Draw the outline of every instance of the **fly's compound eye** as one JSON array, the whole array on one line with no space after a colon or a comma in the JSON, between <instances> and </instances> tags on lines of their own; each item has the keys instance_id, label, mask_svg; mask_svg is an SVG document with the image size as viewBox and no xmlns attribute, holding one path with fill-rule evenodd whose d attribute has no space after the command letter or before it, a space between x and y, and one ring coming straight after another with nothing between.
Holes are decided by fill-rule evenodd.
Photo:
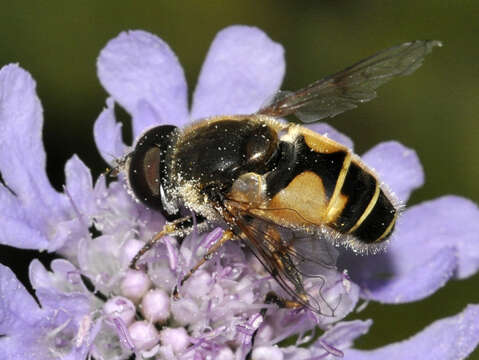
<instances>
[{"instance_id":1,"label":"fly's compound eye","mask_svg":"<svg viewBox=\"0 0 479 360\"><path fill-rule=\"evenodd\" d=\"M153 128L145 133L137 143L133 152L131 155L128 170L128 180L129 186L136 198L147 206L153 209L162 212L166 217L176 211L169 205L165 190L168 186L168 163L167 159L169 152L176 138L176 126L165 125Z\"/></svg>"}]
</instances>

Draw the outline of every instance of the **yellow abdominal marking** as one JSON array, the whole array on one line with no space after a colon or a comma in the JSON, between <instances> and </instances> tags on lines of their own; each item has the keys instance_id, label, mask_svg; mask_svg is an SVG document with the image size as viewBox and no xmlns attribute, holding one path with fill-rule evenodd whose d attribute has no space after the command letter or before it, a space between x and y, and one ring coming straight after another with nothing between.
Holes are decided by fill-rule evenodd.
<instances>
[{"instance_id":1,"label":"yellow abdominal marking","mask_svg":"<svg viewBox=\"0 0 479 360\"><path fill-rule=\"evenodd\" d=\"M326 223L333 223L338 217L341 213L345 206L349 198L341 193L342 188L345 181L346 176L348 172L351 161L352 154L348 152L345 158L340 172L337 180L335 188L328 205L326 212Z\"/></svg>"},{"instance_id":2,"label":"yellow abdominal marking","mask_svg":"<svg viewBox=\"0 0 479 360\"><path fill-rule=\"evenodd\" d=\"M378 243L382 241L385 237L389 235L392 230L393 227L396 221L398 214L397 210L393 219L387 228L381 236L376 240L375 239L375 243Z\"/></svg>"},{"instance_id":3,"label":"yellow abdominal marking","mask_svg":"<svg viewBox=\"0 0 479 360\"><path fill-rule=\"evenodd\" d=\"M321 178L311 171L305 171L294 178L287 187L283 189L274 196L268 206L270 208L275 208L279 209L283 208L294 210L294 211L283 212L284 220L294 225L304 225L305 221L319 225L324 222L326 207L326 197L324 187Z\"/></svg>"},{"instance_id":4,"label":"yellow abdominal marking","mask_svg":"<svg viewBox=\"0 0 479 360\"><path fill-rule=\"evenodd\" d=\"M319 153L332 153L340 151L348 151L347 147L325 136L303 127L301 127L298 132L304 137L305 142L309 148Z\"/></svg>"}]
</instances>

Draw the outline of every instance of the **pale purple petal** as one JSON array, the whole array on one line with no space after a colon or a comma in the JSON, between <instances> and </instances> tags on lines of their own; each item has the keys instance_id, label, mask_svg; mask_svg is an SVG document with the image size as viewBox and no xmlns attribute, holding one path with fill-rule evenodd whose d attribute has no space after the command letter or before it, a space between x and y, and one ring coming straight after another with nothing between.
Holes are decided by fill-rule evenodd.
<instances>
[{"instance_id":1,"label":"pale purple petal","mask_svg":"<svg viewBox=\"0 0 479 360\"><path fill-rule=\"evenodd\" d=\"M441 287L452 277L457 264L454 247L447 247L434 252L428 253L423 256L414 256L410 254L409 258L392 259L390 264L392 268L390 273L382 265L381 261L377 261L379 266L384 272L380 273L378 267L371 271L370 277L366 281L361 283L364 297L385 303L402 303L415 301L426 297L432 294ZM369 265L373 264L371 259Z\"/></svg>"},{"instance_id":2,"label":"pale purple petal","mask_svg":"<svg viewBox=\"0 0 479 360\"><path fill-rule=\"evenodd\" d=\"M397 240L393 245L392 254L395 258L399 252L406 252L410 249L416 248L418 252L432 252L438 249L451 246L455 247L458 263L454 275L458 278L464 278L475 274L479 268L479 208L473 201L457 196L445 196L422 203L407 210L400 222L401 230L397 236Z\"/></svg>"},{"instance_id":3,"label":"pale purple petal","mask_svg":"<svg viewBox=\"0 0 479 360\"><path fill-rule=\"evenodd\" d=\"M45 153L41 139L43 119L41 105L35 90L35 83L29 74L17 65L7 65L0 70L0 171L6 184L13 194L0 184L0 221L2 225L0 242L22 248L30 248L43 249L47 248L48 239L55 236L56 230L50 225L65 218L66 198L53 189L47 177L45 169Z\"/></svg>"},{"instance_id":4,"label":"pale purple petal","mask_svg":"<svg viewBox=\"0 0 479 360\"><path fill-rule=\"evenodd\" d=\"M339 323L335 325L321 336L322 340L327 342L331 345L342 346L346 345L350 346L355 339L364 334L368 332L369 329L372 324L372 320L367 320L363 321L359 320L349 321L350 322L344 321Z\"/></svg>"},{"instance_id":5,"label":"pale purple petal","mask_svg":"<svg viewBox=\"0 0 479 360\"><path fill-rule=\"evenodd\" d=\"M147 32L138 30L120 33L115 39L111 40L101 52L97 64L99 78L101 83L117 102L127 110L133 117L133 128L135 137L144 130L135 124L135 120L140 114L141 103L146 102L155 110L157 124L162 123L181 125L186 123L188 117L187 100L187 86L182 68L175 55L166 43L158 37Z\"/></svg>"},{"instance_id":6,"label":"pale purple petal","mask_svg":"<svg viewBox=\"0 0 479 360\"><path fill-rule=\"evenodd\" d=\"M90 170L78 157L79 156L75 155L67 161L65 168L65 173L66 181L65 190L73 206L74 206L78 216L82 215L87 216L93 213L95 205L95 194L93 191L93 183Z\"/></svg>"},{"instance_id":7,"label":"pale purple petal","mask_svg":"<svg viewBox=\"0 0 479 360\"><path fill-rule=\"evenodd\" d=\"M34 353L38 359L50 359L55 354L62 354L61 359L84 360L90 348L92 342L98 331L99 322L95 324L91 315L95 301L94 295L88 292L82 283L78 270L68 261L61 259L56 259L51 264L52 271L47 271L37 259L32 262L29 269L30 280L43 309L43 316L35 325L23 329L17 335L25 340L24 345L19 347L20 352L28 350L30 359Z\"/></svg>"},{"instance_id":8,"label":"pale purple petal","mask_svg":"<svg viewBox=\"0 0 479 360\"><path fill-rule=\"evenodd\" d=\"M66 323L60 313L67 311L71 312L75 310L68 306L64 308L65 304L61 302L51 302L55 306L49 311L39 308L36 302L17 279L11 270L0 264L0 345L2 358L18 360L29 359L48 360L52 358L52 352L55 345L55 336L51 336L55 329L59 329L62 325ZM83 343L81 347L74 347L70 355L61 358L80 360L85 358L87 347ZM75 332L74 324L72 323L73 328L65 329L65 333L74 336ZM73 356L75 353L79 355L82 351L83 356ZM59 340L63 334L57 332ZM68 340L67 345L72 344Z\"/></svg>"},{"instance_id":9,"label":"pale purple petal","mask_svg":"<svg viewBox=\"0 0 479 360\"><path fill-rule=\"evenodd\" d=\"M416 152L395 141L389 141L377 145L364 154L362 158L365 163L376 171L379 176L381 181L386 184L401 202L405 203L408 199L412 191L423 185L424 181L424 173Z\"/></svg>"},{"instance_id":10,"label":"pale purple petal","mask_svg":"<svg viewBox=\"0 0 479 360\"><path fill-rule=\"evenodd\" d=\"M138 104L138 112L133 120L133 124L134 128L133 131L134 135L134 139L138 140L144 132L155 126L158 126L158 120L159 116L156 112L154 108L148 102L144 100L140 100Z\"/></svg>"},{"instance_id":11,"label":"pale purple petal","mask_svg":"<svg viewBox=\"0 0 479 360\"><path fill-rule=\"evenodd\" d=\"M338 131L333 127L326 123L315 123L313 124L305 124L304 126L311 130L316 132L344 145L353 151L353 141L347 136Z\"/></svg>"},{"instance_id":12,"label":"pale purple petal","mask_svg":"<svg viewBox=\"0 0 479 360\"><path fill-rule=\"evenodd\" d=\"M25 206L35 204L37 211L41 209L49 212L50 215L60 212L60 196L52 187L47 177L45 169L45 152L42 141L43 110L36 93L36 85L31 76L17 65L8 65L0 69L0 170L7 186L14 191L18 198L20 198Z\"/></svg>"},{"instance_id":13,"label":"pale purple petal","mask_svg":"<svg viewBox=\"0 0 479 360\"><path fill-rule=\"evenodd\" d=\"M49 247L49 242L45 235L36 228L29 225L25 220L29 215L28 209L22 207L21 201L7 189L0 185L0 221L2 225L0 227L0 243L20 248L31 249L45 249Z\"/></svg>"},{"instance_id":14,"label":"pale purple petal","mask_svg":"<svg viewBox=\"0 0 479 360\"><path fill-rule=\"evenodd\" d=\"M8 336L0 337L0 346L2 350L2 359L9 360L18 360L31 359L32 352L32 348L29 346L25 346L26 343L33 343L36 339L32 337L30 333L22 335L14 336ZM40 348L36 353L37 357L36 356L35 360L50 360L50 356L47 352L43 352Z\"/></svg>"},{"instance_id":15,"label":"pale purple petal","mask_svg":"<svg viewBox=\"0 0 479 360\"><path fill-rule=\"evenodd\" d=\"M432 324L416 335L407 340L389 345L372 351L360 350L345 350L345 359L352 360L402 360L407 359L416 360L457 360L464 359L476 348L479 343L479 305L468 305L463 312L457 315L437 321Z\"/></svg>"},{"instance_id":16,"label":"pale purple petal","mask_svg":"<svg viewBox=\"0 0 479 360\"><path fill-rule=\"evenodd\" d=\"M88 294L80 283L78 278L76 279L77 283L73 283L68 273L64 273L60 271L54 272L47 271L43 265L36 259L30 264L29 271L29 277L36 294L43 308L52 310L59 309L67 313L67 317L75 318L78 322L84 316L90 312L90 299ZM75 268L72 265L72 270Z\"/></svg>"},{"instance_id":17,"label":"pale purple petal","mask_svg":"<svg viewBox=\"0 0 479 360\"><path fill-rule=\"evenodd\" d=\"M23 331L24 328L33 326L40 319L42 312L33 298L24 287L17 279L13 272L7 267L0 264L0 335L15 335L15 333Z\"/></svg>"},{"instance_id":18,"label":"pale purple petal","mask_svg":"<svg viewBox=\"0 0 479 360\"><path fill-rule=\"evenodd\" d=\"M211 46L201 71L197 86L194 93L191 119L198 119L215 115L238 114L248 114L256 112L266 100L279 90L283 77L285 68L284 53L282 46L274 42L262 31L255 27L241 26L231 26L218 33Z\"/></svg>"},{"instance_id":19,"label":"pale purple petal","mask_svg":"<svg viewBox=\"0 0 479 360\"><path fill-rule=\"evenodd\" d=\"M372 323L371 319L363 321L359 320L355 320L353 321L342 321L332 326L312 344L310 346L303 348L304 347L290 346L285 348L281 348L285 360L313 360L328 359L326 360L340 359L343 352L351 346L356 338L367 333ZM350 359L346 357L345 359Z\"/></svg>"},{"instance_id":20,"label":"pale purple petal","mask_svg":"<svg viewBox=\"0 0 479 360\"><path fill-rule=\"evenodd\" d=\"M341 259L342 266L348 268L352 277L363 289L363 296L383 302L393 303L417 300L429 295L442 286L452 275L461 278L474 274L479 267L479 211L476 205L470 201L459 197L447 196L435 200L422 203L407 210L399 219L390 245L386 253L367 256L344 255Z\"/></svg>"},{"instance_id":21,"label":"pale purple petal","mask_svg":"<svg viewBox=\"0 0 479 360\"><path fill-rule=\"evenodd\" d=\"M64 259L54 259L50 264L51 271L47 271L41 262L34 258L29 267L29 279L34 289L45 288L49 288L64 292L87 292L87 289L83 283L80 270L75 267L72 263Z\"/></svg>"},{"instance_id":22,"label":"pale purple petal","mask_svg":"<svg viewBox=\"0 0 479 360\"><path fill-rule=\"evenodd\" d=\"M93 216L97 213L98 203L98 194L93 188L93 183L90 171L75 154L66 164L65 169L66 184L64 187L64 191L68 199L68 205L72 214L71 217L63 221L58 221L55 225L55 234L51 236L48 250L52 251L57 250L60 254L69 258L75 258L78 250L78 242L85 237L89 237L88 229L93 220Z\"/></svg>"},{"instance_id":23,"label":"pale purple petal","mask_svg":"<svg viewBox=\"0 0 479 360\"><path fill-rule=\"evenodd\" d=\"M107 163L111 163L115 160L120 158L125 154L126 148L122 139L122 124L116 121L114 110L114 102L112 98L108 98L106 102L107 106L101 113L95 122L94 127L94 139L98 150L103 158Z\"/></svg>"}]
</instances>

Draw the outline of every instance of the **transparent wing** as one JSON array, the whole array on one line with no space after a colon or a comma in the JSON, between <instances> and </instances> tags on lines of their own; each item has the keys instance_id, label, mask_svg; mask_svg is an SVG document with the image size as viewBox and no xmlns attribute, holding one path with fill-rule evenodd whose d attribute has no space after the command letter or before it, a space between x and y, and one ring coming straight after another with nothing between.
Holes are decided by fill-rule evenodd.
<instances>
[{"instance_id":1,"label":"transparent wing","mask_svg":"<svg viewBox=\"0 0 479 360\"><path fill-rule=\"evenodd\" d=\"M234 223L240 231L240 237L249 247L265 268L275 279L289 296L297 302L315 312L322 315L331 315L335 312L333 306L327 303L321 294L329 273L336 270L337 251L327 241L319 236L292 230L256 216L247 211L239 210L235 212ZM304 280L309 278L313 279L305 285Z\"/></svg>"},{"instance_id":2,"label":"transparent wing","mask_svg":"<svg viewBox=\"0 0 479 360\"><path fill-rule=\"evenodd\" d=\"M288 92L279 92L269 105L262 108L258 113L276 117L281 117L294 114L303 122L307 123L317 121L329 117L333 117L345 111L355 108L361 103L369 101L376 97L376 89L396 76L404 76L410 74L420 67L426 55L430 53L435 46L442 46L441 42L433 40L419 40L412 42L408 42L382 51L355 64L337 73L315 82L304 88L292 93Z\"/></svg>"}]
</instances>

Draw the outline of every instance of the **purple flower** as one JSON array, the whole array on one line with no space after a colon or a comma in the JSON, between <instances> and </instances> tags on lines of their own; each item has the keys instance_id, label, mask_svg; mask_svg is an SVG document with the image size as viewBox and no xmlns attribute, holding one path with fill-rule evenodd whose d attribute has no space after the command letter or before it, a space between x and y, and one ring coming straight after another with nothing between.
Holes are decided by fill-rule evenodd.
<instances>
[{"instance_id":1,"label":"purple flower","mask_svg":"<svg viewBox=\"0 0 479 360\"><path fill-rule=\"evenodd\" d=\"M356 306L359 298L387 303L402 303L418 300L430 295L452 278L465 278L477 272L479 265L479 212L476 205L463 198L447 196L411 207L401 217L388 251L374 256L355 256L342 249L339 255L338 268L324 275L325 284L321 291L326 306L337 306L334 314L319 315L306 310L284 310L265 303L265 294L278 286L238 242L228 243L183 286L180 300L172 300L172 290L183 276L221 234L221 228L206 234L188 236L181 244L169 236L144 258L149 264L148 273L127 269L130 260L142 245L163 227L165 221L162 216L133 201L121 180L107 184L103 176L93 183L89 170L76 155L67 162L65 192L59 193L52 188L45 173L45 154L41 138L42 110L32 77L17 65L7 65L0 70L0 170L5 184L0 184L0 243L16 247L56 252L64 258L52 261L50 272L35 259L30 266L30 279L39 303L37 304L8 268L0 266L0 347L6 359L124 359L132 355L165 359L243 359L251 351L252 359L405 359L463 359L479 344L479 305L469 305L459 315L437 321L410 339L372 351L353 350L351 346L356 338L367 333L372 321L342 321ZM219 32L211 47L195 90L191 112L187 106L187 88L182 69L170 48L158 37L142 31L127 32L110 41L98 57L99 80L111 95L95 124L94 135L99 151L108 163L120 158L129 150L121 139L121 130L113 115L116 103L131 113L135 139L148 127L160 124L184 125L195 119L221 114L254 113L280 87L285 67L282 47L255 27L233 26ZM364 161L378 172L381 178L405 203L411 192L423 184L423 172L415 152L396 142L378 144L363 156ZM352 141L325 124L311 127L352 148ZM292 335L298 335L295 345L279 348L278 343ZM93 236L90 231L93 225L101 235ZM266 307L268 311L264 318L259 311ZM299 345L313 341L307 348ZM252 335L258 331L253 345Z\"/></svg>"}]
</instances>

